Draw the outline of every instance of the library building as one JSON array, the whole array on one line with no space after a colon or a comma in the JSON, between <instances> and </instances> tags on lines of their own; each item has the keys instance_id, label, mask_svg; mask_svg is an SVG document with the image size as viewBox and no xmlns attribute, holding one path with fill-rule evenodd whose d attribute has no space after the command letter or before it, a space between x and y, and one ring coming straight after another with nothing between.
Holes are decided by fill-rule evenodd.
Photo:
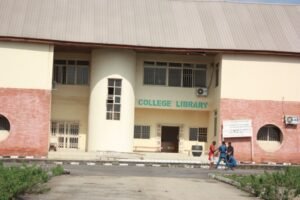
<instances>
[{"instance_id":1,"label":"library building","mask_svg":"<svg viewBox=\"0 0 300 200\"><path fill-rule=\"evenodd\" d=\"M144 1L136 0L42 1L38 0L22 1L0 0L0 156L26 156L47 157L49 151L66 152L143 152L184 154L193 156L193 150L197 149L203 152L201 156L207 156L208 149L212 141L216 141L218 146L222 141L231 142L235 149L235 157L240 161L258 162L300 163L300 5L278 4L243 3L225 1L154 0Z\"/></svg>"}]
</instances>

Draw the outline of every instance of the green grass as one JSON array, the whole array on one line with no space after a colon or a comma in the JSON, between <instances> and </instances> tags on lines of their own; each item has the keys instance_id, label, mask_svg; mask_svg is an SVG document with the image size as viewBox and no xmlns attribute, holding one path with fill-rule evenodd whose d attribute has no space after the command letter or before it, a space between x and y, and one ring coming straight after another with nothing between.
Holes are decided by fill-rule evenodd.
<instances>
[{"instance_id":1,"label":"green grass","mask_svg":"<svg viewBox=\"0 0 300 200\"><path fill-rule=\"evenodd\" d=\"M37 193L41 192L49 190L41 185L46 182L51 178L48 171L41 168L41 167L33 165L34 166L25 165L17 166L13 166L5 167L0 161L0 200L8 200L12 199L17 196L26 192L32 192ZM63 173L63 169L60 165L51 169L52 175L59 175Z\"/></svg>"},{"instance_id":2,"label":"green grass","mask_svg":"<svg viewBox=\"0 0 300 200\"><path fill-rule=\"evenodd\" d=\"M227 177L232 179L240 183L241 187L242 188L252 192L255 196L270 200L276 200L280 199L285 200L291 199L299 195L300 195L300 167L288 167L281 171L269 173L270 172L264 172L264 174L258 175L239 176L237 175L228 175Z\"/></svg>"}]
</instances>

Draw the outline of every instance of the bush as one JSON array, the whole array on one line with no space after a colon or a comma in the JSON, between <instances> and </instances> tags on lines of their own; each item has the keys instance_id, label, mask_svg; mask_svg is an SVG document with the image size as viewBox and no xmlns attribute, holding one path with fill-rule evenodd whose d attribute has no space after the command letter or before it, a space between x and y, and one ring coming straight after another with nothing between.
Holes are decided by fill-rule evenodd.
<instances>
[{"instance_id":1,"label":"bush","mask_svg":"<svg viewBox=\"0 0 300 200\"><path fill-rule=\"evenodd\" d=\"M57 165L57 166L52 168L51 171L53 176L58 176L63 174L64 173L64 169L61 165Z\"/></svg>"},{"instance_id":2,"label":"bush","mask_svg":"<svg viewBox=\"0 0 300 200\"><path fill-rule=\"evenodd\" d=\"M283 199L291 199L299 195L300 195L300 167L287 167L282 171L271 173L265 172L261 175L239 176L235 175L229 177L240 183L241 187L248 190L250 189L253 194L264 199L272 200Z\"/></svg>"},{"instance_id":3,"label":"bush","mask_svg":"<svg viewBox=\"0 0 300 200\"><path fill-rule=\"evenodd\" d=\"M5 167L0 162L0 200L8 200L12 199L18 195L27 192L33 191L33 189L39 185L48 181L49 177L47 171L42 169L41 167L35 166L25 166L27 165L15 166ZM60 171L62 167L60 167L59 170L54 168L55 169L50 169L56 171ZM55 173L56 176L60 173Z\"/></svg>"}]
</instances>

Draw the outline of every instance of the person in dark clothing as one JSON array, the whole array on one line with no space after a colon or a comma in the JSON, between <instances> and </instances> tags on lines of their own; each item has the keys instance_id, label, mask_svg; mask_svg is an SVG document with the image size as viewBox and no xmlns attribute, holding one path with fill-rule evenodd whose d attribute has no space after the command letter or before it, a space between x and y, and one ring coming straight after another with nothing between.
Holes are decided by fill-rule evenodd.
<instances>
[{"instance_id":1,"label":"person in dark clothing","mask_svg":"<svg viewBox=\"0 0 300 200\"><path fill-rule=\"evenodd\" d=\"M230 156L234 156L234 148L231 144L231 142L228 142L227 153L227 160L229 160Z\"/></svg>"},{"instance_id":2,"label":"person in dark clothing","mask_svg":"<svg viewBox=\"0 0 300 200\"><path fill-rule=\"evenodd\" d=\"M219 159L216 165L216 169L217 169L221 161L223 160L227 166L227 148L225 142L226 141L223 141L221 146L218 148L219 154Z\"/></svg>"}]
</instances>

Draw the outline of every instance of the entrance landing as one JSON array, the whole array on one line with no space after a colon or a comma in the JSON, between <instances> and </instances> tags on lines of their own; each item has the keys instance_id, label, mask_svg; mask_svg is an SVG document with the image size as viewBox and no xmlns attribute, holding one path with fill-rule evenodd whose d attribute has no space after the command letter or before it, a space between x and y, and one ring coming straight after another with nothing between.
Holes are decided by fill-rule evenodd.
<instances>
[{"instance_id":1,"label":"entrance landing","mask_svg":"<svg viewBox=\"0 0 300 200\"><path fill-rule=\"evenodd\" d=\"M65 160L88 161L119 161L142 162L140 161L147 162L158 162L165 163L163 162L174 163L191 163L208 164L208 155L203 155L196 157L190 155L178 153L174 153L148 152L132 152L134 153L118 152L107 151L99 152L88 152L74 151L70 152L64 151L59 151L55 152L48 152L48 160Z\"/></svg>"}]
</instances>

